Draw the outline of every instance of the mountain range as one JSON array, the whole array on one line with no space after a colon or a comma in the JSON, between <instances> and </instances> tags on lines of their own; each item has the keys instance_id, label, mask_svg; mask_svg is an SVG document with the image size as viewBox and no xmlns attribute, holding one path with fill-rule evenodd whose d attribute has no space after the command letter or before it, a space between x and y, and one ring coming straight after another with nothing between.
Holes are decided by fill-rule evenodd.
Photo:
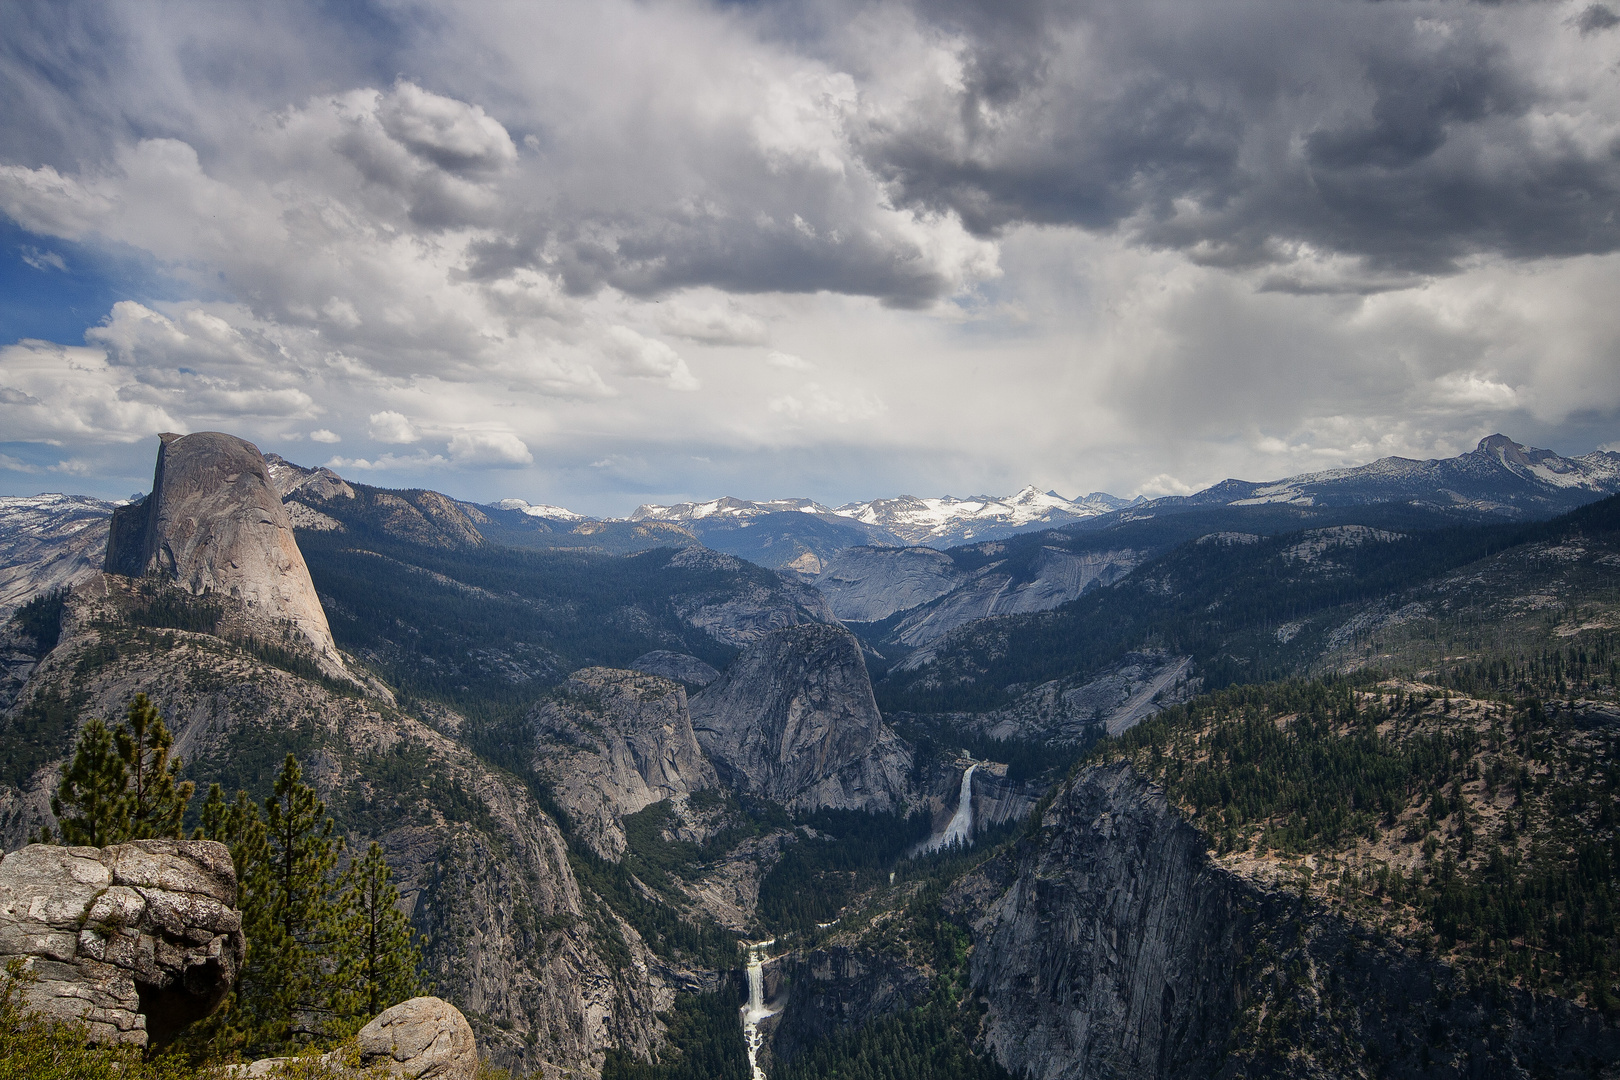
<instances>
[{"instance_id":1,"label":"mountain range","mask_svg":"<svg viewBox=\"0 0 1620 1080\"><path fill-rule=\"evenodd\" d=\"M1573 459L1519 444L1496 433L1480 441L1476 449L1453 458L1423 460L1389 457L1356 467L1301 474L1279 480L1258 482L1229 479L1187 496L1125 499L1099 491L1073 500L1028 486L1013 495L924 498L907 495L829 507L808 499L743 500L731 497L669 505L640 505L627 520L666 523L682 527L706 545L772 567L816 575L841 548L863 545L948 547L1069 525L1104 527L1123 520L1193 508L1270 505L1333 507L1404 503L1457 514L1510 519L1550 516L1620 489L1620 453L1598 450ZM495 505L546 521L570 525L593 520L559 507L508 499Z\"/></svg>"},{"instance_id":2,"label":"mountain range","mask_svg":"<svg viewBox=\"0 0 1620 1080\"><path fill-rule=\"evenodd\" d=\"M52 820L49 797L78 726L146 692L168 720L190 778L263 797L286 753L297 755L351 847L384 846L437 991L463 1008L493 1063L523 1073L607 1080L847 1076L1041 1078L1608 1076L1620 1066L1620 584L1620 497L1604 497L1616 455L1564 459L1493 440L1397 484L1354 469L1209 499L1159 500L947 548L861 543L830 550L821 568L780 570L713 549L682 519L600 521L367 485L270 455L225 434L164 436L153 493L121 505L49 495L0 505L8 587L28 600L0 628L0 840L11 849ZM696 518L777 543L805 521L820 544L871 522L769 504Z\"/></svg>"}]
</instances>

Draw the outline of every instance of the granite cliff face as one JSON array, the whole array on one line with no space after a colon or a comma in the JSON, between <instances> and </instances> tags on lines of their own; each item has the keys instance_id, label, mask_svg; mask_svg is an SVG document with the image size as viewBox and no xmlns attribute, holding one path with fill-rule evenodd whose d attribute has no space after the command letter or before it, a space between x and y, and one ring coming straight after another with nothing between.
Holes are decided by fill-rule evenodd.
<instances>
[{"instance_id":1,"label":"granite cliff face","mask_svg":"<svg viewBox=\"0 0 1620 1080\"><path fill-rule=\"evenodd\" d=\"M240 601L250 619L270 628L290 626L330 674L341 674L344 668L279 493L270 476L265 459L251 443L223 433L203 432L185 436L162 434L151 494L143 501L114 511L105 569L132 577L155 574L194 594L212 594Z\"/></svg>"},{"instance_id":2,"label":"granite cliff face","mask_svg":"<svg viewBox=\"0 0 1620 1080\"><path fill-rule=\"evenodd\" d=\"M993 616L1023 614L1050 610L1076 598L1093 586L1108 585L1122 579L1143 560L1140 553L1130 550L1078 552L1046 546L1015 571L995 561L961 578L955 589L901 620L891 635L894 640L913 647L929 645L965 623ZM980 550L1002 547L997 541L975 546Z\"/></svg>"},{"instance_id":3,"label":"granite cliff face","mask_svg":"<svg viewBox=\"0 0 1620 1080\"><path fill-rule=\"evenodd\" d=\"M1128 768L1090 770L1057 799L1042 820L1039 839L1023 851L1011 886L991 903L976 924L971 983L990 1004L985 1020L985 1042L1008 1069L1044 1079L1063 1077L1212 1075L1218 1067L1238 1005L1236 975L1254 918L1235 883L1205 861L1200 836L1170 812L1162 797Z\"/></svg>"},{"instance_id":4,"label":"granite cliff face","mask_svg":"<svg viewBox=\"0 0 1620 1080\"><path fill-rule=\"evenodd\" d=\"M1048 545L1012 556L1006 543L991 541L945 553L924 547L851 547L828 560L815 582L840 620L874 623L908 611L890 633L890 639L912 647L927 646L958 626L980 618L1049 610L1075 598L1093 586L1112 584L1142 562L1143 554L1134 550L1074 551Z\"/></svg>"},{"instance_id":5,"label":"granite cliff face","mask_svg":"<svg viewBox=\"0 0 1620 1080\"><path fill-rule=\"evenodd\" d=\"M83 1021L95 1042L162 1043L190 1023L214 1011L234 983L245 955L234 867L226 846L210 841L143 840L100 849L33 844L0 858L0 966L15 957L23 958L38 979L22 990L29 1005L54 1021Z\"/></svg>"},{"instance_id":6,"label":"granite cliff face","mask_svg":"<svg viewBox=\"0 0 1620 1080\"><path fill-rule=\"evenodd\" d=\"M814 584L827 598L834 613L841 619L856 622L875 622L938 598L958 587L963 576L947 553L926 547L883 547L862 546L843 549L826 562Z\"/></svg>"},{"instance_id":7,"label":"granite cliff face","mask_svg":"<svg viewBox=\"0 0 1620 1080\"><path fill-rule=\"evenodd\" d=\"M807 625L775 630L744 651L720 677L691 700L691 716L698 740L727 784L778 800L797 810L830 807L885 811L906 805L912 753L881 719L857 639L842 627Z\"/></svg>"},{"instance_id":8,"label":"granite cliff face","mask_svg":"<svg viewBox=\"0 0 1620 1080\"><path fill-rule=\"evenodd\" d=\"M1163 794L1124 763L1089 768L1058 793L1029 840L959 881L946 906L972 923L971 986L984 1008L983 1044L1010 1071L1042 1080L1267 1076L1314 1077L1607 1076L1620 1067L1620 1029L1599 1014L1561 1000L1466 984L1449 968L1414 949L1372 937L1291 893L1262 888L1210 863L1201 836L1166 805Z\"/></svg>"},{"instance_id":9,"label":"granite cliff face","mask_svg":"<svg viewBox=\"0 0 1620 1080\"><path fill-rule=\"evenodd\" d=\"M537 736L536 771L549 782L553 794L573 823L578 836L603 857L616 860L624 853L626 841L620 818L660 801L717 786L716 772L698 745L688 712L685 692L680 684L654 675L599 667L574 672L557 697L539 707L530 718Z\"/></svg>"}]
</instances>

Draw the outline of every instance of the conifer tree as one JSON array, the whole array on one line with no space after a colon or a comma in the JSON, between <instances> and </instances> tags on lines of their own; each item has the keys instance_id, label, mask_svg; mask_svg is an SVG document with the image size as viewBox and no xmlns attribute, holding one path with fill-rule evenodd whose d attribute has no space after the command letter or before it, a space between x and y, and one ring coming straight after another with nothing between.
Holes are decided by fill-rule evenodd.
<instances>
[{"instance_id":1,"label":"conifer tree","mask_svg":"<svg viewBox=\"0 0 1620 1080\"><path fill-rule=\"evenodd\" d=\"M246 791L239 790L234 802L226 802L221 785L213 783L200 815L200 826L193 834L194 838L215 840L226 844L232 854L244 908L254 873L261 873L266 856L267 839L258 808Z\"/></svg>"},{"instance_id":2,"label":"conifer tree","mask_svg":"<svg viewBox=\"0 0 1620 1080\"><path fill-rule=\"evenodd\" d=\"M250 867L249 887L255 894L253 927L243 926L254 946L244 976L252 992L246 996L262 1026L261 1034L278 1047L288 1048L318 1035L334 1013L334 975L323 961L336 956L341 914L334 877L342 842L315 791L301 782L301 769L295 757L289 753L265 806L266 851L259 867Z\"/></svg>"},{"instance_id":3,"label":"conifer tree","mask_svg":"<svg viewBox=\"0 0 1620 1080\"><path fill-rule=\"evenodd\" d=\"M399 896L381 846L372 841L364 857L354 862L345 876L347 887L343 902L342 959L339 974L343 997L342 1008L353 1027L358 1027L392 1005L423 992L419 971L422 957L407 917L397 907Z\"/></svg>"},{"instance_id":4,"label":"conifer tree","mask_svg":"<svg viewBox=\"0 0 1620 1080\"><path fill-rule=\"evenodd\" d=\"M183 814L195 789L194 782L177 780L183 763L168 756L174 741L156 708L142 692L129 705L125 721L115 733L118 753L125 766L128 788L129 836L134 839L180 836Z\"/></svg>"},{"instance_id":5,"label":"conifer tree","mask_svg":"<svg viewBox=\"0 0 1620 1080\"><path fill-rule=\"evenodd\" d=\"M52 811L58 821L64 844L102 847L122 842L130 837L129 803L126 765L116 749L114 735L99 718L91 718L81 731L72 761L63 767L61 781L51 801Z\"/></svg>"}]
</instances>

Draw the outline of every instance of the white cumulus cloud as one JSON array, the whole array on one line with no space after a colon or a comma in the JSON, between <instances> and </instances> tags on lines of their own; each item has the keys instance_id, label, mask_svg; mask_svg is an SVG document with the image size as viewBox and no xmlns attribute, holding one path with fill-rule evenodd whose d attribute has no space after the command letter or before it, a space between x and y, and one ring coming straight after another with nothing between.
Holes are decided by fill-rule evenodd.
<instances>
[{"instance_id":1,"label":"white cumulus cloud","mask_svg":"<svg viewBox=\"0 0 1620 1080\"><path fill-rule=\"evenodd\" d=\"M458 434L452 437L447 447L452 462L458 465L475 466L520 466L532 464L534 459L527 445L516 436L505 432L471 432Z\"/></svg>"},{"instance_id":2,"label":"white cumulus cloud","mask_svg":"<svg viewBox=\"0 0 1620 1080\"><path fill-rule=\"evenodd\" d=\"M396 411L386 410L369 415L369 433L372 438L380 442L395 444L409 444L419 441L421 436L408 417Z\"/></svg>"}]
</instances>

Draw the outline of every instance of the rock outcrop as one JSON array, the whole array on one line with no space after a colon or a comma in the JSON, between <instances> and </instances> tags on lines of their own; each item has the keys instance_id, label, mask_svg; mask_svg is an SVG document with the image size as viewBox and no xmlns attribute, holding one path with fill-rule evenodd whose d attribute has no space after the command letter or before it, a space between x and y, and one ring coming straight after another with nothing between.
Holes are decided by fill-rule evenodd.
<instances>
[{"instance_id":1,"label":"rock outcrop","mask_svg":"<svg viewBox=\"0 0 1620 1080\"><path fill-rule=\"evenodd\" d=\"M1032 839L967 875L946 898L946 907L974 925L970 986L985 1007L983 1043L1012 1073L1042 1080L1113 1078L1438 1076L1566 1077L1611 1075L1620 1063L1620 1029L1592 1010L1503 987L1470 986L1447 966L1394 940L1378 939L1285 891L1268 891L1215 865L1206 857L1203 837L1167 806L1163 793L1123 762L1089 768L1058 793Z\"/></svg>"},{"instance_id":2,"label":"rock outcrop","mask_svg":"<svg viewBox=\"0 0 1620 1080\"><path fill-rule=\"evenodd\" d=\"M434 996L415 997L384 1010L357 1033L353 1048L341 1047L316 1059L334 1071L354 1062L370 1077L378 1071L393 1080L477 1080L479 1057L472 1029L463 1014L452 1004ZM239 1080L269 1080L274 1077L307 1075L300 1067L308 1060L282 1057L263 1059L227 1070Z\"/></svg>"},{"instance_id":3,"label":"rock outcrop","mask_svg":"<svg viewBox=\"0 0 1620 1080\"><path fill-rule=\"evenodd\" d=\"M549 781L554 796L568 814L577 834L605 858L617 860L626 848L620 818L660 801L717 785L716 773L696 741L683 687L671 680L640 672L597 667L574 672L558 696L537 708L531 717L538 741L535 769Z\"/></svg>"},{"instance_id":4,"label":"rock outcrop","mask_svg":"<svg viewBox=\"0 0 1620 1080\"><path fill-rule=\"evenodd\" d=\"M150 496L114 512L106 560L106 571L136 577L154 573L192 593L228 597L241 602L249 618L271 628L292 627L331 674L342 674L343 666L282 501L262 455L253 444L223 433L202 432L184 436L163 434Z\"/></svg>"},{"instance_id":5,"label":"rock outcrop","mask_svg":"<svg viewBox=\"0 0 1620 1080\"><path fill-rule=\"evenodd\" d=\"M654 650L639 657L628 666L632 669L671 679L690 686L705 687L719 677L719 671L699 658L687 654L664 650Z\"/></svg>"},{"instance_id":6,"label":"rock outcrop","mask_svg":"<svg viewBox=\"0 0 1620 1080\"><path fill-rule=\"evenodd\" d=\"M451 1004L436 997L417 997L391 1007L377 1016L358 1033L356 1041L363 1068L381 1064L389 1075L411 1080L474 1080L478 1070L478 1056L472 1029L463 1015Z\"/></svg>"},{"instance_id":7,"label":"rock outcrop","mask_svg":"<svg viewBox=\"0 0 1620 1080\"><path fill-rule=\"evenodd\" d=\"M20 956L37 978L22 990L29 1005L52 1020L84 1022L95 1041L160 1044L217 1007L235 981L246 952L240 912L235 909L237 886L231 855L224 845L210 841L144 840L100 849L34 844L0 858L0 964Z\"/></svg>"},{"instance_id":8,"label":"rock outcrop","mask_svg":"<svg viewBox=\"0 0 1620 1080\"><path fill-rule=\"evenodd\" d=\"M1123 578L1143 560L1137 551L1075 552L1047 546L1014 571L995 561L966 576L954 590L902 619L892 632L892 639L916 648L938 641L950 631L975 620L993 616L1021 614L1050 610L1078 597L1091 587L1109 585ZM1002 545L984 544L980 548Z\"/></svg>"},{"instance_id":9,"label":"rock outcrop","mask_svg":"<svg viewBox=\"0 0 1620 1080\"><path fill-rule=\"evenodd\" d=\"M718 587L683 592L670 598L671 606L683 622L730 646L745 647L782 628L813 623L838 624L824 597L816 589L782 573L763 577L747 574L747 565L736 557L696 546L681 550L668 560L671 568L709 572Z\"/></svg>"},{"instance_id":10,"label":"rock outcrop","mask_svg":"<svg viewBox=\"0 0 1620 1080\"><path fill-rule=\"evenodd\" d=\"M1115 736L1168 706L1184 702L1197 694L1203 685L1189 656L1146 650L1127 653L1105 669L1083 680L1076 678L1049 681L1030 690L1008 705L976 718L974 725L994 739L1044 739L1072 743L1084 742L1099 734L1099 729Z\"/></svg>"},{"instance_id":11,"label":"rock outcrop","mask_svg":"<svg viewBox=\"0 0 1620 1080\"><path fill-rule=\"evenodd\" d=\"M214 634L163 629L163 648L141 647L146 631L118 614L145 586L117 575L101 575L100 589L81 584L68 599L60 644L34 669L22 703L76 696L68 718L119 715L136 691L148 693L176 737L174 750L201 785L218 778L230 789L266 780L287 749L300 754L309 781L330 806L352 810L351 850L374 838L383 844L405 907L422 938L425 972L441 993L464 1008L485 1055L518 1073L599 1070L610 1047L645 1058L656 1051L662 1029L656 1014L669 1008L675 993L663 967L637 934L574 877L564 836L535 799L524 777L488 768L454 737L468 722L448 708L433 709L432 724L388 704L278 667ZM0 786L0 841L20 846L29 831L51 822L48 803L60 762L42 758L20 787ZM56 736L66 748L72 728Z\"/></svg>"},{"instance_id":12,"label":"rock outcrop","mask_svg":"<svg viewBox=\"0 0 1620 1080\"><path fill-rule=\"evenodd\" d=\"M691 700L691 717L698 740L727 784L775 799L799 810L826 807L887 811L906 804L912 753L881 719L857 638L840 626L805 625L775 631L744 651L722 676Z\"/></svg>"}]
</instances>

